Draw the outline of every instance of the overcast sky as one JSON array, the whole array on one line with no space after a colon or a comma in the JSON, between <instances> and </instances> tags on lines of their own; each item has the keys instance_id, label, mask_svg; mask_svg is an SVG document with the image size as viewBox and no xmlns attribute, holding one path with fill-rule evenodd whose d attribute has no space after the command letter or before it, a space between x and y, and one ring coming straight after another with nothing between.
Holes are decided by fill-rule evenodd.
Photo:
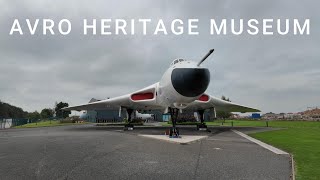
<instances>
[{"instance_id":1,"label":"overcast sky","mask_svg":"<svg viewBox=\"0 0 320 180\"><path fill-rule=\"evenodd\" d=\"M129 93L158 81L173 59L182 58L198 61L206 54L209 49L214 48L215 52L203 65L209 68L211 72L211 83L207 91L210 95L219 96L224 95L228 97L234 102L258 108L265 112L293 112L302 111L309 107L320 106L320 16L318 8L320 4L315 1L230 1L226 0L216 1L209 0L205 1L159 1L141 0L137 1L73 0L69 1L61 0L46 1L42 0L35 0L25 1L12 0L8 1L0 1L0 100L21 107L25 110L32 111L54 106L55 101L64 101L72 105L88 102L92 98L103 99ZM189 18L199 18L199 36L192 36L185 34L180 36L172 35L149 35L119 36L83 35L82 22L84 18L88 19L117 18L132 19L149 18L156 22L160 18L165 20L166 26L173 19L179 18L185 20ZM228 35L211 35L207 32L208 23L211 18L221 19L242 18L247 19L280 18L301 19L310 18L310 35L298 36L289 35L285 36L276 35L272 36ZM40 23L36 35L31 36L26 33L22 36L17 34L10 36L9 33L13 22L16 18L23 22L28 18L32 20L50 18L57 22L61 19L66 18L72 22L72 32L66 36L60 35L48 36L42 35ZM26 22L21 27L27 30Z\"/></svg>"}]
</instances>

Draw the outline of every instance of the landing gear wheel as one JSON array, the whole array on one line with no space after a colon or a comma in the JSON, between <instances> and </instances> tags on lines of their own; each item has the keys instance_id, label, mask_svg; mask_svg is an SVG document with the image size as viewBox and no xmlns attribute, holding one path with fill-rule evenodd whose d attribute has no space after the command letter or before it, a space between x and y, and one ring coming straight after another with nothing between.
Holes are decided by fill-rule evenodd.
<instances>
[{"instance_id":1,"label":"landing gear wheel","mask_svg":"<svg viewBox=\"0 0 320 180\"><path fill-rule=\"evenodd\" d=\"M203 131L207 131L207 125L205 124L198 124L197 126L197 130Z\"/></svg>"},{"instance_id":2,"label":"landing gear wheel","mask_svg":"<svg viewBox=\"0 0 320 180\"><path fill-rule=\"evenodd\" d=\"M176 126L177 116L178 118L179 109L175 108L169 108L170 116L171 116L172 126L170 129L169 133L169 137L172 138L180 138L179 133L179 131Z\"/></svg>"},{"instance_id":3,"label":"landing gear wheel","mask_svg":"<svg viewBox=\"0 0 320 180\"><path fill-rule=\"evenodd\" d=\"M178 128L175 128L171 127L169 133L169 137L174 138L179 138L180 136L179 137L179 132Z\"/></svg>"},{"instance_id":4,"label":"landing gear wheel","mask_svg":"<svg viewBox=\"0 0 320 180\"><path fill-rule=\"evenodd\" d=\"M124 130L133 130L134 129L134 125L132 124L126 124Z\"/></svg>"},{"instance_id":5,"label":"landing gear wheel","mask_svg":"<svg viewBox=\"0 0 320 180\"><path fill-rule=\"evenodd\" d=\"M204 110L198 110L198 113L200 118L201 124L198 124L197 126L197 130L203 131L207 131L207 126L204 122Z\"/></svg>"},{"instance_id":6,"label":"landing gear wheel","mask_svg":"<svg viewBox=\"0 0 320 180\"><path fill-rule=\"evenodd\" d=\"M125 124L125 126L124 130L133 130L134 128L133 124L129 124L131 123L131 117L133 110L134 109L127 109L128 117L128 124Z\"/></svg>"}]
</instances>

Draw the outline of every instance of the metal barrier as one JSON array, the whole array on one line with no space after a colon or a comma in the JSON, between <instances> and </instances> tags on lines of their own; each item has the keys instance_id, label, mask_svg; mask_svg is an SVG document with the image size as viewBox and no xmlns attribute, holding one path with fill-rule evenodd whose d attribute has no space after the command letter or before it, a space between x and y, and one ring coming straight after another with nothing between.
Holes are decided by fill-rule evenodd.
<instances>
[{"instance_id":1,"label":"metal barrier","mask_svg":"<svg viewBox=\"0 0 320 180\"><path fill-rule=\"evenodd\" d=\"M19 126L29 123L29 119L26 119L22 118L20 119L13 119L12 122L12 127L17 126Z\"/></svg>"},{"instance_id":2,"label":"metal barrier","mask_svg":"<svg viewBox=\"0 0 320 180\"><path fill-rule=\"evenodd\" d=\"M22 118L6 119L0 118L0 129L5 129L17 126L21 126L25 124L33 123L37 123L36 124L42 121L41 119L32 119ZM54 117L52 118L44 119L46 120L50 120L50 124L51 122L52 121L56 121L61 119Z\"/></svg>"},{"instance_id":3,"label":"metal barrier","mask_svg":"<svg viewBox=\"0 0 320 180\"><path fill-rule=\"evenodd\" d=\"M12 119L0 119L0 129L4 129L9 128L12 126Z\"/></svg>"}]
</instances>

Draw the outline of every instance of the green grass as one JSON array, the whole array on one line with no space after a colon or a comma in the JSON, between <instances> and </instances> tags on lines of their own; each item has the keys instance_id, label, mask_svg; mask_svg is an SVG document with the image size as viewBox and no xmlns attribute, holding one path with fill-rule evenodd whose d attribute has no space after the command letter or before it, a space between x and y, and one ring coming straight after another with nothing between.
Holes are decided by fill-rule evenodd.
<instances>
[{"instance_id":1,"label":"green grass","mask_svg":"<svg viewBox=\"0 0 320 180\"><path fill-rule=\"evenodd\" d=\"M14 128L28 128L43 127L58 126L69 125L76 124L74 123L60 123L60 121L56 120L52 120L51 123L48 119L47 121L42 121L35 123L30 123L19 126L15 126Z\"/></svg>"},{"instance_id":2,"label":"green grass","mask_svg":"<svg viewBox=\"0 0 320 180\"><path fill-rule=\"evenodd\" d=\"M280 148L294 155L294 159L296 164L296 179L320 179L320 173L319 169L320 165L320 130L319 126L315 127L294 127L290 126L288 129L257 133L249 135L253 137ZM300 124L299 122L294 125ZM308 123L307 121L303 123ZM309 126L309 124L306 125Z\"/></svg>"},{"instance_id":3,"label":"green grass","mask_svg":"<svg viewBox=\"0 0 320 180\"><path fill-rule=\"evenodd\" d=\"M309 180L313 180L320 179L320 169L319 171L320 163L320 122L296 121L268 121L269 127L284 128L279 130L256 133L248 135L265 142L293 154L296 167L296 178L299 180L305 179ZM233 126L266 127L266 121L256 120L219 120L212 122L206 122L207 125L222 126L231 126L231 122L233 122ZM163 124L165 126L172 126L165 121Z\"/></svg>"},{"instance_id":4,"label":"green grass","mask_svg":"<svg viewBox=\"0 0 320 180\"><path fill-rule=\"evenodd\" d=\"M215 120L217 121L205 122L207 125L222 126L231 126L233 121L233 126L239 126L258 127L266 127L266 121L262 120ZM298 121L268 121L268 126L271 127L287 128L291 127L298 128L320 128L320 122L299 121ZM188 124L191 125L195 125L198 123L196 122L186 122L188 123L184 123L184 125ZM172 126L166 122L165 122L160 123L164 126ZM181 123L177 123L178 125Z\"/></svg>"},{"instance_id":5,"label":"green grass","mask_svg":"<svg viewBox=\"0 0 320 180\"><path fill-rule=\"evenodd\" d=\"M224 120L226 121L221 120L219 121L215 121L206 123L209 125L222 125L222 122L224 126L231 126L233 122L233 126L253 126L258 127L256 126L261 127L266 126L266 123L263 121L244 120Z\"/></svg>"},{"instance_id":6,"label":"green grass","mask_svg":"<svg viewBox=\"0 0 320 180\"><path fill-rule=\"evenodd\" d=\"M232 121L234 126L266 126L266 123L261 121L262 122L257 121L253 121L247 120L249 121L230 120L216 120L214 121L209 122L205 122L207 125L212 126L232 126ZM199 122L185 122L181 123L177 123L177 125L196 125L201 123ZM162 122L161 125L164 126L171 126L171 122L170 124L167 122Z\"/></svg>"},{"instance_id":7,"label":"green grass","mask_svg":"<svg viewBox=\"0 0 320 180\"><path fill-rule=\"evenodd\" d=\"M291 127L296 128L320 128L320 122L299 121L298 121L268 121L268 126L270 127L289 128ZM232 121L233 122L233 126L239 126L258 127L266 127L266 121L262 120L225 120L223 124L225 126L231 126ZM219 121L207 122L205 123L208 125L222 125L223 120L217 120Z\"/></svg>"},{"instance_id":8,"label":"green grass","mask_svg":"<svg viewBox=\"0 0 320 180\"><path fill-rule=\"evenodd\" d=\"M320 172L318 169L320 166L320 122L296 121L268 121L269 127L286 128L279 130L249 134L251 136L272 145L284 150L294 155L294 159L296 167L296 177L298 180L303 179L320 179ZM261 121L245 120L247 121L233 120L234 126L250 126L261 127L266 126L266 121ZM231 120L228 120L227 123L230 123Z\"/></svg>"},{"instance_id":9,"label":"green grass","mask_svg":"<svg viewBox=\"0 0 320 180\"><path fill-rule=\"evenodd\" d=\"M124 126L129 124L129 123L123 122L118 122L114 123L99 123L95 125L97 126ZM135 126L142 126L145 124L141 123L130 123L131 124Z\"/></svg>"}]
</instances>

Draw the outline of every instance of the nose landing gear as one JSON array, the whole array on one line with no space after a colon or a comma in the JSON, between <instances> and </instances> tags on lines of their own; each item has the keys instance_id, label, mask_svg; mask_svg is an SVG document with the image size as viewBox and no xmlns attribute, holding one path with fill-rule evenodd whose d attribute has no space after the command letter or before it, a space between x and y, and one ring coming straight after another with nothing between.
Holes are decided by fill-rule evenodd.
<instances>
[{"instance_id":1,"label":"nose landing gear","mask_svg":"<svg viewBox=\"0 0 320 180\"><path fill-rule=\"evenodd\" d=\"M171 114L172 127L170 128L169 135L170 138L180 138L179 131L177 127L176 128L176 123L179 111L179 109L175 108L169 108L170 116Z\"/></svg>"},{"instance_id":2,"label":"nose landing gear","mask_svg":"<svg viewBox=\"0 0 320 180\"><path fill-rule=\"evenodd\" d=\"M124 130L133 130L134 129L134 125L132 124L130 123L132 123L131 120L133 109L127 109L128 117L128 124L125 124L125 126Z\"/></svg>"},{"instance_id":3,"label":"nose landing gear","mask_svg":"<svg viewBox=\"0 0 320 180\"><path fill-rule=\"evenodd\" d=\"M204 110L198 110L198 113L200 117L201 124L198 124L197 126L197 130L203 131L207 131L207 126L204 122Z\"/></svg>"}]
</instances>

